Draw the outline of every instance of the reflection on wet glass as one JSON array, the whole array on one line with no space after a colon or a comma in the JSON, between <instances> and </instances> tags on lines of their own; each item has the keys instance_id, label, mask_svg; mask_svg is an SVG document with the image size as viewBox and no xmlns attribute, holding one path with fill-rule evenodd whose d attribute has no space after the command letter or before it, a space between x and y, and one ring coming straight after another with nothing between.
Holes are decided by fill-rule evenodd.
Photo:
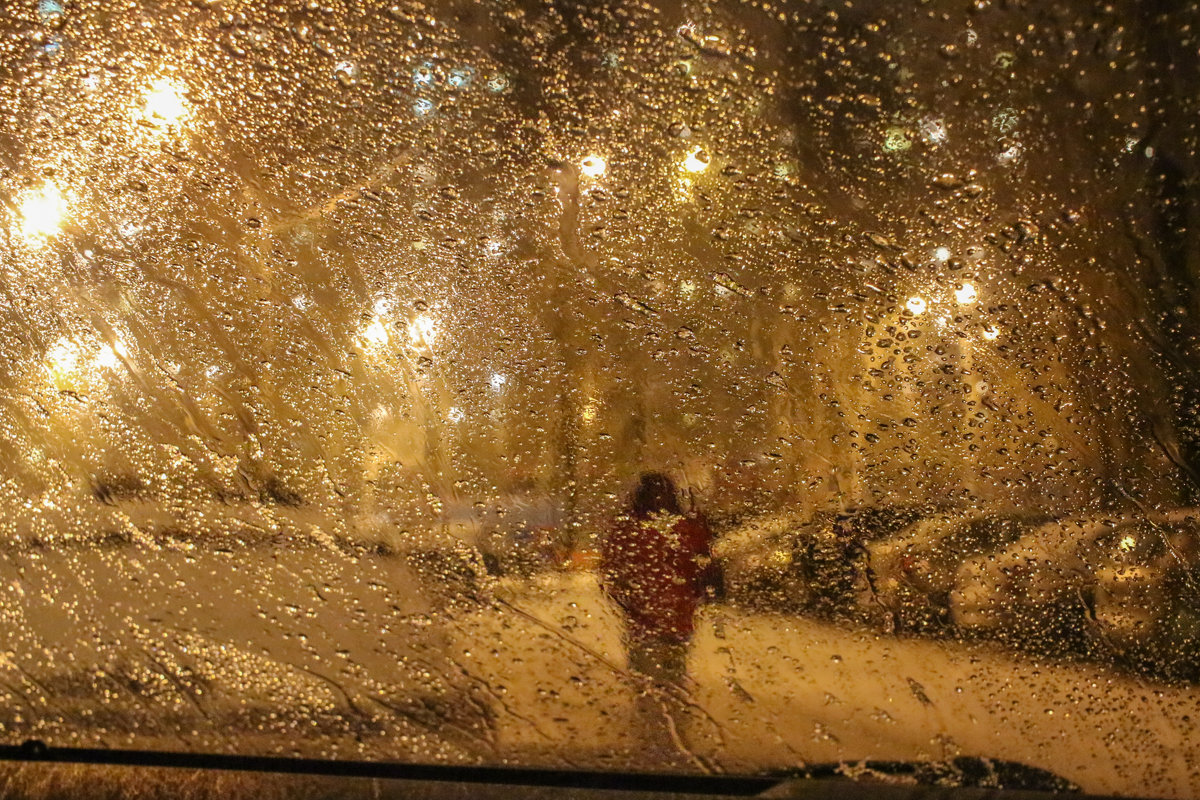
<instances>
[{"instance_id":1,"label":"reflection on wet glass","mask_svg":"<svg viewBox=\"0 0 1200 800\"><path fill-rule=\"evenodd\" d=\"M44 1L15 10L3 60L0 437L0 726L6 741L604 769L775 772L821 763L911 762L943 780L972 781L961 759L984 758L1043 787L1174 797L1195 796L1200 653L1200 452L1195 204L1199 8L1090 3L754 4L641 3L165 3L146 8Z\"/></svg>"}]
</instances>

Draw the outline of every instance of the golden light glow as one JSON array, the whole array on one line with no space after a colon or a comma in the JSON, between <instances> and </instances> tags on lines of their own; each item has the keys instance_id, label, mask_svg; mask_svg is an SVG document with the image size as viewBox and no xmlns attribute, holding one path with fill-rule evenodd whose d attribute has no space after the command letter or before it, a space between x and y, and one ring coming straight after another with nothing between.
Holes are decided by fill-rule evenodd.
<instances>
[{"instance_id":1,"label":"golden light glow","mask_svg":"<svg viewBox=\"0 0 1200 800\"><path fill-rule=\"evenodd\" d=\"M973 285L969 283L965 283L960 288L956 290L955 295L956 299L959 304L968 305L973 304L977 299L977 292Z\"/></svg>"},{"instance_id":2,"label":"golden light glow","mask_svg":"<svg viewBox=\"0 0 1200 800\"><path fill-rule=\"evenodd\" d=\"M54 183L46 183L41 187L26 194L20 202L21 234L26 240L33 241L43 240L59 231L67 214L68 206L67 199Z\"/></svg>"},{"instance_id":3,"label":"golden light glow","mask_svg":"<svg viewBox=\"0 0 1200 800\"><path fill-rule=\"evenodd\" d=\"M121 357L128 356L128 349L122 341L118 340L112 345L107 344L102 347L95 357L95 362L100 368L107 369L115 369L121 365Z\"/></svg>"},{"instance_id":4,"label":"golden light glow","mask_svg":"<svg viewBox=\"0 0 1200 800\"><path fill-rule=\"evenodd\" d=\"M142 118L146 121L157 126L166 127L178 124L189 115L189 108L184 95L184 87L178 82L168 78L160 78L153 81L144 99Z\"/></svg>"},{"instance_id":5,"label":"golden light glow","mask_svg":"<svg viewBox=\"0 0 1200 800\"><path fill-rule=\"evenodd\" d=\"M1119 548L1124 551L1131 551L1136 545L1136 540L1134 536L1130 535L1126 535L1119 541Z\"/></svg>"},{"instance_id":6,"label":"golden light glow","mask_svg":"<svg viewBox=\"0 0 1200 800\"><path fill-rule=\"evenodd\" d=\"M925 311L927 307L926 301L922 297L914 296L908 299L905 305L908 311L915 315L919 315Z\"/></svg>"},{"instance_id":7,"label":"golden light glow","mask_svg":"<svg viewBox=\"0 0 1200 800\"><path fill-rule=\"evenodd\" d=\"M421 313L408 325L408 334L411 344L420 347L431 348L435 342L438 334L437 326L435 320L429 315Z\"/></svg>"},{"instance_id":8,"label":"golden light glow","mask_svg":"<svg viewBox=\"0 0 1200 800\"><path fill-rule=\"evenodd\" d=\"M580 170L583 175L592 178L599 178L605 174L607 167L606 161L602 157L595 155L589 155L582 160L580 166Z\"/></svg>"},{"instance_id":9,"label":"golden light glow","mask_svg":"<svg viewBox=\"0 0 1200 800\"><path fill-rule=\"evenodd\" d=\"M46 354L46 363L54 378L63 377L75 371L78 365L79 357L79 349L69 340L64 338L58 341Z\"/></svg>"},{"instance_id":10,"label":"golden light glow","mask_svg":"<svg viewBox=\"0 0 1200 800\"><path fill-rule=\"evenodd\" d=\"M390 337L387 327L382 320L376 317L362 330L361 335L363 339L368 345L375 346L380 346L386 343Z\"/></svg>"},{"instance_id":11,"label":"golden light glow","mask_svg":"<svg viewBox=\"0 0 1200 800\"><path fill-rule=\"evenodd\" d=\"M998 329L992 326L988 326L983 329L982 334L985 340L994 340L998 337L999 333Z\"/></svg>"},{"instance_id":12,"label":"golden light glow","mask_svg":"<svg viewBox=\"0 0 1200 800\"><path fill-rule=\"evenodd\" d=\"M692 173L699 173L704 171L709 167L710 161L709 156L699 147L695 147L684 159L681 166L684 171Z\"/></svg>"}]
</instances>

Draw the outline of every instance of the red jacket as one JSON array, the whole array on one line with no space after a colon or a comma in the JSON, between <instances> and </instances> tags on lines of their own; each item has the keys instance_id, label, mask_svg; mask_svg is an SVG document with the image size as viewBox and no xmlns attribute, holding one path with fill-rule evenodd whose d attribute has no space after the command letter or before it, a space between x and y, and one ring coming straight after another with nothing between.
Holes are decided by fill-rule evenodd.
<instances>
[{"instance_id":1,"label":"red jacket","mask_svg":"<svg viewBox=\"0 0 1200 800\"><path fill-rule=\"evenodd\" d=\"M643 520L627 517L622 519L603 543L601 557L601 579L604 590L625 611L632 635L672 639L684 641L690 638L694 629L694 615L711 577L710 546L711 532L703 517L683 517L661 514Z\"/></svg>"}]
</instances>

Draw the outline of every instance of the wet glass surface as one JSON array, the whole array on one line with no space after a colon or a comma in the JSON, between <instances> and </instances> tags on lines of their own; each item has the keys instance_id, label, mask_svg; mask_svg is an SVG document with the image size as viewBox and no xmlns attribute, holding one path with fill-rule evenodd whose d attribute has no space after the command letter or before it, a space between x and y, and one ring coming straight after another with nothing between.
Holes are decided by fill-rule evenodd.
<instances>
[{"instance_id":1,"label":"wet glass surface","mask_svg":"<svg viewBox=\"0 0 1200 800\"><path fill-rule=\"evenodd\" d=\"M0 633L0 731L5 742L612 770L768 773L828 762L941 762L972 755L1048 771L1091 792L1188 798L1200 790L1200 426L1200 250L1197 246L1198 7L1164 2L541 2L113 2L41 0L17 5L0 25Z\"/></svg>"}]
</instances>

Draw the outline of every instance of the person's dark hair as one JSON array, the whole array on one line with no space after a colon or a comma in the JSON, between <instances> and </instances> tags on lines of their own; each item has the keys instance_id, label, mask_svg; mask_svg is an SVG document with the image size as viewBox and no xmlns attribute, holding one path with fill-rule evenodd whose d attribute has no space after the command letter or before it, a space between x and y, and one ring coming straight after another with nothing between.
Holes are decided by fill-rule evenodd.
<instances>
[{"instance_id":1,"label":"person's dark hair","mask_svg":"<svg viewBox=\"0 0 1200 800\"><path fill-rule=\"evenodd\" d=\"M659 472L646 472L640 476L638 485L632 494L631 505L634 516L644 519L655 513L664 512L672 514L682 514L681 508L674 483L667 475Z\"/></svg>"}]
</instances>

